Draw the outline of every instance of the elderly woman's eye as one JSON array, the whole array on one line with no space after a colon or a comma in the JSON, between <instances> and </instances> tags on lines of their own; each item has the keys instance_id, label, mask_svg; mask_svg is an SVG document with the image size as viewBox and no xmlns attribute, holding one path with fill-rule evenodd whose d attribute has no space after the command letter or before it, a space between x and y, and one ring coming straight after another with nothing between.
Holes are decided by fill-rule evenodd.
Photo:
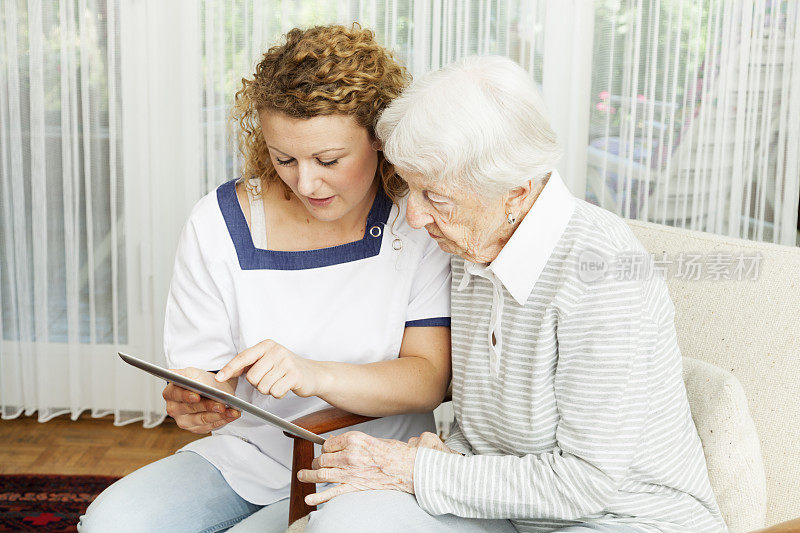
<instances>
[{"instance_id":1,"label":"elderly woman's eye","mask_svg":"<svg viewBox=\"0 0 800 533\"><path fill-rule=\"evenodd\" d=\"M423 193L426 199L433 204L437 204L442 205L448 203L448 199L444 197L438 195L429 191L424 191Z\"/></svg>"}]
</instances>

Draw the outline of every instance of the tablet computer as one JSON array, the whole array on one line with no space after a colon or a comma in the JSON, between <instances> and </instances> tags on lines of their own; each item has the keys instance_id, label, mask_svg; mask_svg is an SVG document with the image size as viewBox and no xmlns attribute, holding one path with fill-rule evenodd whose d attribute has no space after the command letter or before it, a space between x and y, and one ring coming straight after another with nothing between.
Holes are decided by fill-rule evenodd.
<instances>
[{"instance_id":1,"label":"tablet computer","mask_svg":"<svg viewBox=\"0 0 800 533\"><path fill-rule=\"evenodd\" d=\"M197 393L202 396L218 401L228 406L253 415L291 434L309 441L322 445L325 441L322 437L282 418L258 407L235 396L210 386L186 377L156 365L124 353L117 352L124 362L169 382L173 382L181 387Z\"/></svg>"}]
</instances>

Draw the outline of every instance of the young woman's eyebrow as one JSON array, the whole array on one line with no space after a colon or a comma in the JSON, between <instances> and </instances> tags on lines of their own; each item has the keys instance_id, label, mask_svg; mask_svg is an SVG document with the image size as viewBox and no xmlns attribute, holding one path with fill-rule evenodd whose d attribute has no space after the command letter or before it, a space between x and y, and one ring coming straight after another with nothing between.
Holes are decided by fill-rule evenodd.
<instances>
[{"instance_id":1,"label":"young woman's eyebrow","mask_svg":"<svg viewBox=\"0 0 800 533\"><path fill-rule=\"evenodd\" d=\"M313 154L312 153L312 157L316 157L324 153L335 151L340 151L346 149L343 147L341 148L331 148L319 151Z\"/></svg>"},{"instance_id":2,"label":"young woman's eyebrow","mask_svg":"<svg viewBox=\"0 0 800 533\"><path fill-rule=\"evenodd\" d=\"M327 152L344 150L346 148L330 148L322 150L312 154L312 157L316 157ZM268 145L268 149L269 148L283 155L289 157L293 157L271 145Z\"/></svg>"}]
</instances>

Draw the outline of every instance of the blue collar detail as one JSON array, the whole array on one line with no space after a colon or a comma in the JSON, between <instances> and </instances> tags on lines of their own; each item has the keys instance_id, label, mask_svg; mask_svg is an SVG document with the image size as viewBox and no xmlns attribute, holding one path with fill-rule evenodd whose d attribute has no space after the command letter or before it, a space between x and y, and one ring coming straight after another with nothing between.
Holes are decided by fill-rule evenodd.
<instances>
[{"instance_id":1,"label":"blue collar detail","mask_svg":"<svg viewBox=\"0 0 800 533\"><path fill-rule=\"evenodd\" d=\"M328 248L299 251L275 251L255 248L246 219L239 203L236 191L236 179L227 182L217 188L218 203L237 254L241 270L302 270L330 266L359 260L376 256L380 253L383 234L392 206L392 202L380 187L367 217L366 230L364 236L361 240Z\"/></svg>"}]
</instances>

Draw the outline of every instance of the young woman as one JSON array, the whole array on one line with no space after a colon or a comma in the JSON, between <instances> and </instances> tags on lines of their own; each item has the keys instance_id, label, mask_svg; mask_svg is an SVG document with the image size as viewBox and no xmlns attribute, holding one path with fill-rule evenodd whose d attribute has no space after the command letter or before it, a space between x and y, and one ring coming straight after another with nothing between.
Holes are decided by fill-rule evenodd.
<instances>
[{"instance_id":1,"label":"young woman","mask_svg":"<svg viewBox=\"0 0 800 533\"><path fill-rule=\"evenodd\" d=\"M197 203L181 235L166 311L165 352L170 367L223 389L289 420L331 405L365 415L388 416L361 426L361 430L381 438L408 439L434 427L431 410L442 400L450 375L449 305L450 259L423 230L410 228L405 221L404 185L383 155L372 128L378 115L408 82L408 75L366 29L331 26L289 31L284 43L269 50L237 93L233 113L239 127L245 179L228 181ZM223 531L283 531L287 524L292 442L280 430L171 385L164 390L168 413L186 430L213 435L191 443L172 456L142 468L112 485L91 504L80 524L81 531Z\"/></svg>"}]
</instances>

